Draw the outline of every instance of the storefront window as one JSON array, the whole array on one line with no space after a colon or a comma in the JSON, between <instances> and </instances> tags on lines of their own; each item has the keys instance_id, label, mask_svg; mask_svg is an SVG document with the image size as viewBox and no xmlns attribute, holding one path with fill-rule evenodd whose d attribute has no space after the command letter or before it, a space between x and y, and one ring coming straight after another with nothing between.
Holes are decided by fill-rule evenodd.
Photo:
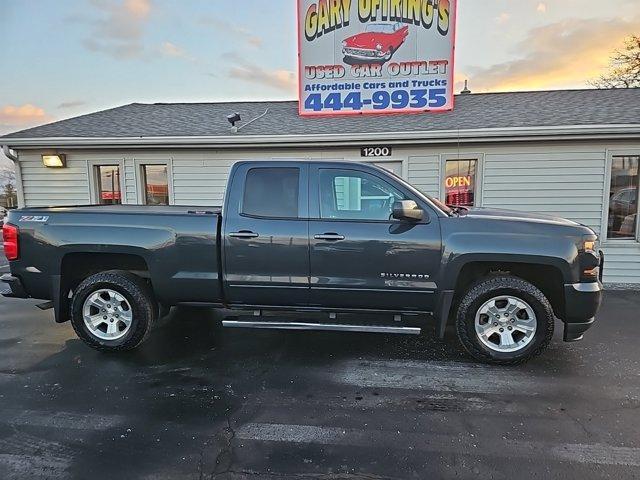
<instances>
[{"instance_id":1,"label":"storefront window","mask_svg":"<svg viewBox=\"0 0 640 480\"><path fill-rule=\"evenodd\" d=\"M142 165L142 176L144 196L144 204L149 205L169 205L168 179L167 166L165 165Z\"/></svg>"},{"instance_id":2,"label":"storefront window","mask_svg":"<svg viewBox=\"0 0 640 480\"><path fill-rule=\"evenodd\" d=\"M475 197L476 173L477 167L477 160L447 160L445 170L445 201L446 205L474 207Z\"/></svg>"},{"instance_id":3,"label":"storefront window","mask_svg":"<svg viewBox=\"0 0 640 480\"><path fill-rule=\"evenodd\" d=\"M98 184L98 200L99 204L122 204L120 185L120 168L116 165L100 165L96 167L96 173Z\"/></svg>"},{"instance_id":4,"label":"storefront window","mask_svg":"<svg viewBox=\"0 0 640 480\"><path fill-rule=\"evenodd\" d=\"M638 205L639 166L640 156L614 156L612 160L608 220L607 239L636 239Z\"/></svg>"}]
</instances>

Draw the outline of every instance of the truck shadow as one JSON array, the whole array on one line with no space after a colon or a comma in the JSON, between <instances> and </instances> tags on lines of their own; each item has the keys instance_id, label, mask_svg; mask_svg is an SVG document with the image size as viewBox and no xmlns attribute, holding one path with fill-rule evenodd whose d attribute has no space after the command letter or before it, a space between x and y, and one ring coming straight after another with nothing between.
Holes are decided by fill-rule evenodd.
<instances>
[{"instance_id":1,"label":"truck shadow","mask_svg":"<svg viewBox=\"0 0 640 480\"><path fill-rule=\"evenodd\" d=\"M180 307L161 320L144 344L135 351L108 357L141 366L155 366L171 364L192 363L205 364L215 369L225 364L258 364L272 360L284 365L327 366L335 362L361 359L380 360L440 362L458 362L477 364L460 346L452 328L448 330L444 340L437 338L435 329L427 318L421 336L349 332L266 330L225 328L220 324L226 312L198 308ZM571 368L571 351L568 344L561 343L560 326L558 326L555 339L546 355L518 368L525 369L533 365L543 369L546 364L553 363L556 369Z\"/></svg>"}]
</instances>

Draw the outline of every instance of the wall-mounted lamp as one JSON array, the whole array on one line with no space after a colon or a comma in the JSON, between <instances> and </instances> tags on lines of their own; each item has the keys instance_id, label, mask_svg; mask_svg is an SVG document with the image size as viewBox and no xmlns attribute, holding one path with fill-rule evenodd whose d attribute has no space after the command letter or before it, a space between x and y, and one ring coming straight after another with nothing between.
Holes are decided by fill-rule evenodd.
<instances>
[{"instance_id":1,"label":"wall-mounted lamp","mask_svg":"<svg viewBox=\"0 0 640 480\"><path fill-rule=\"evenodd\" d=\"M66 155L62 154L43 154L42 159L44 166L50 168L62 168L66 167Z\"/></svg>"}]
</instances>

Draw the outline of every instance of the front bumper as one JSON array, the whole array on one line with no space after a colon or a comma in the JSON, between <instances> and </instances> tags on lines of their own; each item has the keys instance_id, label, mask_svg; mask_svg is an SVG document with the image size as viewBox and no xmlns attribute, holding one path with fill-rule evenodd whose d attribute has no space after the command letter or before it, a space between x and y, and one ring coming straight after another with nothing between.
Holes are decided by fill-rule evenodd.
<instances>
[{"instance_id":1,"label":"front bumper","mask_svg":"<svg viewBox=\"0 0 640 480\"><path fill-rule=\"evenodd\" d=\"M378 52L377 50L357 49L348 47L344 47L342 51L344 56L350 58L363 61L382 61L387 54L388 56L388 52Z\"/></svg>"},{"instance_id":2,"label":"front bumper","mask_svg":"<svg viewBox=\"0 0 640 480\"><path fill-rule=\"evenodd\" d=\"M2 295L9 298L30 298L26 291L20 279L11 275L7 273L0 277L0 282L2 282L9 287L9 292L3 292Z\"/></svg>"},{"instance_id":3,"label":"front bumper","mask_svg":"<svg viewBox=\"0 0 640 480\"><path fill-rule=\"evenodd\" d=\"M597 282L579 283L564 285L565 295L565 317L563 320L565 324L563 339L568 342L581 340L585 331L589 329L595 321L595 316L600 306L603 294L603 284L598 280Z\"/></svg>"}]
</instances>

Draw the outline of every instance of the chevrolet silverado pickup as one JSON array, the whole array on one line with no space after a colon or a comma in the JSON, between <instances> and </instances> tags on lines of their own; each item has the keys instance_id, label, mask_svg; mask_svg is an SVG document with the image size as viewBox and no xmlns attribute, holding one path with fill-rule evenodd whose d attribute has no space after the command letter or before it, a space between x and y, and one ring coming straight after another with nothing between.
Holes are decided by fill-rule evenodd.
<instances>
[{"instance_id":1,"label":"chevrolet silverado pickup","mask_svg":"<svg viewBox=\"0 0 640 480\"><path fill-rule=\"evenodd\" d=\"M396 175L370 164L330 161L257 161L236 163L231 170L223 207L155 206L119 205L27 208L11 211L3 231L5 253L11 270L1 278L11 289L5 296L46 300L41 308L53 307L56 323L70 320L78 336L91 347L105 352L134 349L144 340L160 312L172 306L190 305L239 310L243 315L226 316L222 323L228 327L329 330L418 334L431 324L440 338L454 328L461 345L477 360L499 364L518 364L540 353L551 341L556 318L562 321L565 341L578 341L593 323L602 298L601 270L604 262L596 234L590 228L566 219L501 209L449 207L421 192Z\"/></svg>"}]
</instances>

